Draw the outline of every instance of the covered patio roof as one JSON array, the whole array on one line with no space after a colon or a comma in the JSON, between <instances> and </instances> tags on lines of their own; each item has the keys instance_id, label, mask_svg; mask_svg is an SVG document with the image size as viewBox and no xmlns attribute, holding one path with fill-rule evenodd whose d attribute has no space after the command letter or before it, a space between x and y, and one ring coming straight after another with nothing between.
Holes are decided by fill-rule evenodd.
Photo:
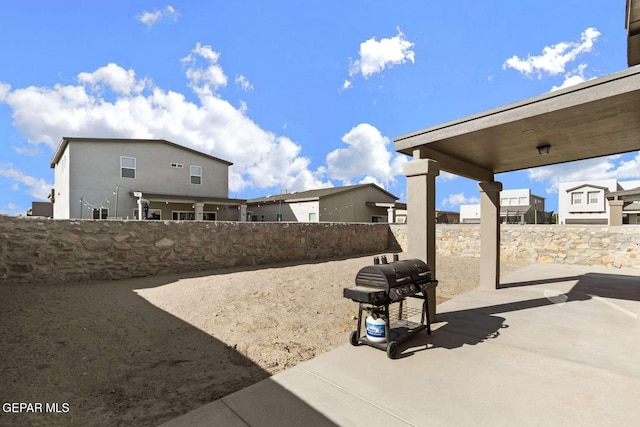
<instances>
[{"instance_id":1,"label":"covered patio roof","mask_svg":"<svg viewBox=\"0 0 640 427\"><path fill-rule=\"evenodd\" d=\"M410 133L394 138L396 151L415 156L414 150L419 150L421 158L428 158L437 161L441 169L479 181L491 182L494 174L560 163L640 150L640 67L635 67L620 72L488 111ZM538 147L549 146L549 153L540 154Z\"/></svg>"}]
</instances>

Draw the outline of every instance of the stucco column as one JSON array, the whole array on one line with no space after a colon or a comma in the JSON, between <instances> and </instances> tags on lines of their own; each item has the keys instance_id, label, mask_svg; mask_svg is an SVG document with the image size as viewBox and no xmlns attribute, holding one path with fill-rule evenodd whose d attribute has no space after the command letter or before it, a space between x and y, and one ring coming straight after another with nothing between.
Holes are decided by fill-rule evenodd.
<instances>
[{"instance_id":1,"label":"stucco column","mask_svg":"<svg viewBox=\"0 0 640 427\"><path fill-rule=\"evenodd\" d=\"M499 182L484 182L479 184L481 212L481 233L480 237L481 241L480 266L480 287L486 289L499 289L500 267L500 194L503 185Z\"/></svg>"},{"instance_id":2,"label":"stucco column","mask_svg":"<svg viewBox=\"0 0 640 427\"><path fill-rule=\"evenodd\" d=\"M195 216L195 220L200 221L204 220L203 219L204 202L197 202L195 203L194 204Z\"/></svg>"},{"instance_id":3,"label":"stucco column","mask_svg":"<svg viewBox=\"0 0 640 427\"><path fill-rule=\"evenodd\" d=\"M146 218L144 218L143 205L143 201L141 196L139 196L137 201L138 209L138 220L142 220Z\"/></svg>"},{"instance_id":4,"label":"stucco column","mask_svg":"<svg viewBox=\"0 0 640 427\"><path fill-rule=\"evenodd\" d=\"M435 188L435 181L440 171L438 162L430 159L420 159L420 150L414 150L413 160L404 164L403 171L407 178L407 239L408 257L421 259L427 263L431 270L433 277L437 279L436 272L435 227L436 223L435 210L436 201ZM428 311L430 321L436 322L436 291L431 289L428 293L429 306Z\"/></svg>"},{"instance_id":5,"label":"stucco column","mask_svg":"<svg viewBox=\"0 0 640 427\"><path fill-rule=\"evenodd\" d=\"M242 222L246 222L247 220L247 205L243 204L244 205L240 205L240 221Z\"/></svg>"},{"instance_id":6,"label":"stucco column","mask_svg":"<svg viewBox=\"0 0 640 427\"><path fill-rule=\"evenodd\" d=\"M609 206L609 226L618 226L623 224L623 200L608 200Z\"/></svg>"},{"instance_id":7,"label":"stucco column","mask_svg":"<svg viewBox=\"0 0 640 427\"><path fill-rule=\"evenodd\" d=\"M396 223L395 222L394 208L390 206L387 210L388 217L387 222L390 224Z\"/></svg>"}]
</instances>

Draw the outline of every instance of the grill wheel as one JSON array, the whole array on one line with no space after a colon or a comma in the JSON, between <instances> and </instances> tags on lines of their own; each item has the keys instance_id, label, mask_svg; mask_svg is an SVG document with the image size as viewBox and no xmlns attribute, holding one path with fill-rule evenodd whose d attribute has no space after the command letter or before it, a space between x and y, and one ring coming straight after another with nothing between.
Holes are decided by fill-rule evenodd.
<instances>
[{"instance_id":1,"label":"grill wheel","mask_svg":"<svg viewBox=\"0 0 640 427\"><path fill-rule=\"evenodd\" d=\"M356 330L355 330L351 332L350 337L350 344L353 346L358 346L359 344L359 338L358 334Z\"/></svg>"},{"instance_id":2,"label":"grill wheel","mask_svg":"<svg viewBox=\"0 0 640 427\"><path fill-rule=\"evenodd\" d=\"M394 359L397 357L398 353L398 347L396 341L390 341L388 345L387 350L387 354L390 359Z\"/></svg>"}]
</instances>

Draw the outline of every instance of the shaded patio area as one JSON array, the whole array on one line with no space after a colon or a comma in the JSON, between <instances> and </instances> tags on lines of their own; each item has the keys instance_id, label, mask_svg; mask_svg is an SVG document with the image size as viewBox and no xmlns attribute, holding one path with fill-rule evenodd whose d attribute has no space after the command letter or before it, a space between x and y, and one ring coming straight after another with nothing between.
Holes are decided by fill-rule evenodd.
<instances>
[{"instance_id":1,"label":"shaded patio area","mask_svg":"<svg viewBox=\"0 0 640 427\"><path fill-rule=\"evenodd\" d=\"M531 265L502 278L500 290L475 289L441 304L432 336L422 334L406 344L399 360L388 359L385 352L369 347L353 347L347 344L169 422L167 426L208 425L282 426L307 424L315 419L317 425L443 426L582 425L607 426L636 425L638 416L637 398L640 394L640 368L636 360L640 347L640 272L630 270L560 265Z\"/></svg>"}]
</instances>

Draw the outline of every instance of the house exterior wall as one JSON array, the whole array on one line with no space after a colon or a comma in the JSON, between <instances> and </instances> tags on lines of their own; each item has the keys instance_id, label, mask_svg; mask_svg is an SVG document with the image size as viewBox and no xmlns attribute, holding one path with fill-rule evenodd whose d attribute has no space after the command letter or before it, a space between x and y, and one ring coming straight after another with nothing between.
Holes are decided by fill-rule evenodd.
<instances>
[{"instance_id":1,"label":"house exterior wall","mask_svg":"<svg viewBox=\"0 0 640 427\"><path fill-rule=\"evenodd\" d=\"M288 203L284 201L280 202L277 198L258 205L250 205L247 210L248 211L249 221L262 221L273 222L278 221L278 214L282 214L282 221L290 222L318 222L319 201L315 201ZM316 220L310 221L308 216L315 213Z\"/></svg>"},{"instance_id":2,"label":"house exterior wall","mask_svg":"<svg viewBox=\"0 0 640 427\"><path fill-rule=\"evenodd\" d=\"M564 182L559 184L558 195L559 199L558 204L558 220L560 224L608 224L609 216L609 207L605 195L605 191L617 191L622 189L618 184L616 179L607 179L605 180L600 180L573 182ZM579 192L582 196L580 203L572 203L572 196ZM589 193L594 193L598 195L598 202L592 203L589 199Z\"/></svg>"},{"instance_id":3,"label":"house exterior wall","mask_svg":"<svg viewBox=\"0 0 640 427\"><path fill-rule=\"evenodd\" d=\"M368 206L366 202L388 203L392 204L395 203L395 198L387 194L382 192L371 186L366 186L354 190L341 192L323 197L320 201L320 221L337 222L372 222L372 216L380 217L380 222L387 222L388 215L387 208L383 207Z\"/></svg>"},{"instance_id":4,"label":"house exterior wall","mask_svg":"<svg viewBox=\"0 0 640 427\"><path fill-rule=\"evenodd\" d=\"M473 204L471 205L460 205L460 223L465 224L480 224L480 204Z\"/></svg>"},{"instance_id":5,"label":"house exterior wall","mask_svg":"<svg viewBox=\"0 0 640 427\"><path fill-rule=\"evenodd\" d=\"M160 142L138 142L134 140L124 142L88 141L70 141L60 161L56 166L56 201L54 211L54 218L91 218L93 207L107 208L109 217L133 218L133 213L137 206L137 199L130 194L134 191L166 194L187 195L197 197L219 197L226 198L228 194L228 167L226 163ZM135 178L121 177L121 156L136 158ZM190 165L202 167L202 184L191 184L190 173ZM68 159L67 169L58 171L66 155ZM171 167L171 163L182 164L182 168Z\"/></svg>"},{"instance_id":6,"label":"house exterior wall","mask_svg":"<svg viewBox=\"0 0 640 427\"><path fill-rule=\"evenodd\" d=\"M527 189L518 189L502 190L500 193L500 200L501 214L504 218L512 207L513 211L517 212L516 217L522 215L522 220L526 223L531 224L540 223L542 218L545 211L545 199L541 197L531 194L531 190ZM460 205L460 222L467 224L475 224L480 223L480 205ZM510 219L513 215L509 212ZM525 208L526 212L522 213Z\"/></svg>"},{"instance_id":7,"label":"house exterior wall","mask_svg":"<svg viewBox=\"0 0 640 427\"><path fill-rule=\"evenodd\" d=\"M55 202L53 208L53 212L54 218L70 218L70 208L71 206L70 191L70 145L67 145L57 164L55 165L54 174L54 188ZM74 201L78 205L75 207L79 207L79 199L75 199Z\"/></svg>"}]
</instances>

